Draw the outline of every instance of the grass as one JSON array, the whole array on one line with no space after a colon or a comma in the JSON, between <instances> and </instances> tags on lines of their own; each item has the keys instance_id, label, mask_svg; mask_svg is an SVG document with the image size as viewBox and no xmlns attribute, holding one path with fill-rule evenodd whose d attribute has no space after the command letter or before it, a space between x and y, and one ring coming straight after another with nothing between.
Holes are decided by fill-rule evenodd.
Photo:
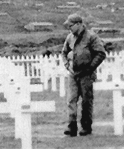
<instances>
[{"instance_id":1,"label":"grass","mask_svg":"<svg viewBox=\"0 0 124 149\"><path fill-rule=\"evenodd\" d=\"M82 149L82 147L86 149L98 149L106 147L119 147L124 146L123 139L123 137L113 135L114 132L113 127L108 126L100 127L93 125L93 136L81 137L77 137L73 138L65 137L63 136L63 132L67 124L67 105L66 96L64 97L60 97L59 95L59 91L53 92L51 90L51 84L49 81L49 89L45 91L38 93L31 92L31 99L32 101L36 101L55 100L56 104L56 111L51 113L33 113L32 116L32 135L33 147L34 149L38 149L42 148L46 149L50 148L55 149L61 148L62 149L71 149L69 148L76 149ZM113 111L112 96L112 92L108 91L94 91L94 113L93 111L94 118L94 122L97 121L113 121ZM0 115L0 130L1 134L0 139L0 148L3 149L20 149L21 147L21 140L19 139L14 139L14 119L10 118L8 114L2 114L4 115ZM80 108L81 100L80 98L78 105L78 119L79 131L80 129ZM1 94L0 99L1 101L5 100L3 94ZM59 83L57 87L59 90Z\"/></svg>"}]
</instances>

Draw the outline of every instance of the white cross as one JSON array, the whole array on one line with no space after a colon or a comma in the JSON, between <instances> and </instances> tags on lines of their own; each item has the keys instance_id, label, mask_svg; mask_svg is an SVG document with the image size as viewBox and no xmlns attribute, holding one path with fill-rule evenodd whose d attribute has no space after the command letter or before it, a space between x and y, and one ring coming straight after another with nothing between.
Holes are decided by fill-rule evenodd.
<instances>
[{"instance_id":1,"label":"white cross","mask_svg":"<svg viewBox=\"0 0 124 149\"><path fill-rule=\"evenodd\" d=\"M0 113L10 113L11 115L11 117L15 118L15 138L21 138L22 142L22 149L32 149L32 143L31 124L31 113L38 112L54 112L55 110L55 101L30 101L30 85L29 80L28 80L24 78L22 80L21 76L20 78L16 80L13 76L9 76L7 80L2 84L1 82L1 91L5 93L4 94L5 98L7 98L7 103L1 103L0 106Z\"/></svg>"},{"instance_id":2,"label":"white cross","mask_svg":"<svg viewBox=\"0 0 124 149\"><path fill-rule=\"evenodd\" d=\"M124 98L121 93L124 88L124 82L121 81L120 76L121 73L119 72L118 68L121 68L118 66L119 67L115 67L115 65L113 66L117 69L113 69L112 76L112 81L108 82L104 80L104 81L99 82L95 82L94 85L94 90L112 90L113 94L113 109L114 125L114 134L117 135L123 135L123 129L124 131L123 124L124 126L123 114L122 109L124 106Z\"/></svg>"}]
</instances>

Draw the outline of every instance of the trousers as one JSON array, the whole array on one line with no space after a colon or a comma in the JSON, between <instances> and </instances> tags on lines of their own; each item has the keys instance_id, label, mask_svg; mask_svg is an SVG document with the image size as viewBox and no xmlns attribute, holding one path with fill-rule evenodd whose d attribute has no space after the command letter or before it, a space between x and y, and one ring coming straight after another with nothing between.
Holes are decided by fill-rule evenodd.
<instances>
[{"instance_id":1,"label":"trousers","mask_svg":"<svg viewBox=\"0 0 124 149\"><path fill-rule=\"evenodd\" d=\"M79 99L79 97L80 95L82 100L81 103L81 120L80 120L82 128L85 129L91 129L92 121L93 105L93 83L94 81L92 80L90 75L85 76L81 77L76 77L72 75L69 75L68 86L68 92L67 96L68 106L69 122L70 123L76 121L77 121L77 103Z\"/></svg>"}]
</instances>

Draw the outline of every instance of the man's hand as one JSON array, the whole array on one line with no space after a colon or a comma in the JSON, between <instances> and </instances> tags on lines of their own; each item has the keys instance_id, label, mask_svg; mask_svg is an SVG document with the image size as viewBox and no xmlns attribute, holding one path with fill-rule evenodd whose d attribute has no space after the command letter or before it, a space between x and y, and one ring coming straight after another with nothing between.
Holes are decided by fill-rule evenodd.
<instances>
[{"instance_id":1,"label":"man's hand","mask_svg":"<svg viewBox=\"0 0 124 149\"><path fill-rule=\"evenodd\" d=\"M68 70L70 73L74 75L74 72L72 68L70 67L69 66Z\"/></svg>"}]
</instances>

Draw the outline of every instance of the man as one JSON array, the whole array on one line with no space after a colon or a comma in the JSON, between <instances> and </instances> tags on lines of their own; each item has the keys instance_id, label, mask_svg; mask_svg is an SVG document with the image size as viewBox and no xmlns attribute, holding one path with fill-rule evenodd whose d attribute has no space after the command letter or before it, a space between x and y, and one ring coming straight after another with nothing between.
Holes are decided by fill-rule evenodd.
<instances>
[{"instance_id":1,"label":"man","mask_svg":"<svg viewBox=\"0 0 124 149\"><path fill-rule=\"evenodd\" d=\"M69 27L67 28L71 31L67 37L64 44L62 51L62 55L64 63L65 66L70 73L69 76L69 81L68 102L68 107L69 117L68 126L64 133L65 135L76 136L77 136L77 104L79 96L81 96L82 100L82 106L81 104L82 109L81 114L81 121L80 119L82 129L79 133L79 135L84 136L92 133L92 121L93 101L93 83L95 80L96 76L95 72L96 68L100 65L105 58L106 57L105 52L102 41L100 39L95 33L91 33L87 30L82 18L82 17L77 14L70 14L64 24L64 26ZM72 62L70 66L70 59L71 57L73 64Z\"/></svg>"}]
</instances>

